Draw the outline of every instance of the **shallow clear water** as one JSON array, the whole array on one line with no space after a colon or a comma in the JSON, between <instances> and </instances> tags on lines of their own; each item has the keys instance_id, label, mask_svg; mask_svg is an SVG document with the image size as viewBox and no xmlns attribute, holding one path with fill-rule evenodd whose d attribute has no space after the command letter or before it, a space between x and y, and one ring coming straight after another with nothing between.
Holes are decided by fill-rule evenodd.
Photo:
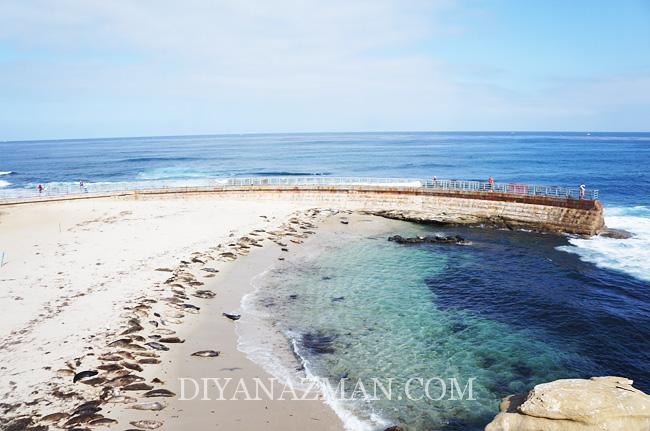
<instances>
[{"instance_id":1,"label":"shallow clear water","mask_svg":"<svg viewBox=\"0 0 650 431\"><path fill-rule=\"evenodd\" d=\"M311 373L337 381L344 377L353 382L395 378L394 390L400 394L409 378L457 378L462 388L472 376L474 400L404 400L347 401L342 404L372 425L372 412L390 423L403 423L414 429L443 429L452 430L481 429L494 416L502 396L526 391L536 384L560 378L615 374L633 378L640 389L650 390L648 347L650 336L650 284L625 277L601 277L599 270L555 248L568 243L562 236L462 228L437 228L396 221L389 230L371 235L315 239L311 247L320 250L278 266L256 282L260 287L253 302L272 326L294 340ZM472 241L472 245L401 245L386 241L390 234L412 235L429 233L458 233ZM313 349L314 341L324 341L325 349ZM424 394L413 384L416 397ZM441 392L437 384L433 397Z\"/></svg>"}]
</instances>

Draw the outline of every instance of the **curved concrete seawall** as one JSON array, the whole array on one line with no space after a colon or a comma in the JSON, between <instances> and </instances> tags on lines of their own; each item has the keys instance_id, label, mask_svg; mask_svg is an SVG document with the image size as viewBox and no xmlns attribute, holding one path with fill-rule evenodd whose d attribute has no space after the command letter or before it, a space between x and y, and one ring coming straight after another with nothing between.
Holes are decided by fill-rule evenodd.
<instances>
[{"instance_id":1,"label":"curved concrete seawall","mask_svg":"<svg viewBox=\"0 0 650 431\"><path fill-rule=\"evenodd\" d=\"M569 233L594 236L605 228L601 203L596 200L582 200L511 193L427 189L422 187L398 187L359 185L353 186L325 186L319 185L279 186L266 186L172 188L45 197L0 202L0 206L75 199L106 198L130 198L198 196L226 197L240 199L269 200L297 200L344 210L358 210L391 218L415 221L454 224L484 225L558 233Z\"/></svg>"}]
</instances>

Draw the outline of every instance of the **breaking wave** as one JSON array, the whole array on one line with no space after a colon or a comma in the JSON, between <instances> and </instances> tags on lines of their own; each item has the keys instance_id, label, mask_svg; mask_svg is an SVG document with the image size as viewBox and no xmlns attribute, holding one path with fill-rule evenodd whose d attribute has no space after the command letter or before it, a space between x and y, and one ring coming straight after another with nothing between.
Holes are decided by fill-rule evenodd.
<instances>
[{"instance_id":1,"label":"breaking wave","mask_svg":"<svg viewBox=\"0 0 650 431\"><path fill-rule=\"evenodd\" d=\"M650 267L648 263L650 259L650 208L645 206L636 206L634 207L612 208L605 210L605 223L609 228L622 229L634 234L632 238L624 239L617 239L598 236L589 239L577 238L571 238L569 241L571 245L561 246L557 249L567 252L577 254L581 260L592 263L601 268L622 272L644 281L650 281Z\"/></svg>"}]
</instances>

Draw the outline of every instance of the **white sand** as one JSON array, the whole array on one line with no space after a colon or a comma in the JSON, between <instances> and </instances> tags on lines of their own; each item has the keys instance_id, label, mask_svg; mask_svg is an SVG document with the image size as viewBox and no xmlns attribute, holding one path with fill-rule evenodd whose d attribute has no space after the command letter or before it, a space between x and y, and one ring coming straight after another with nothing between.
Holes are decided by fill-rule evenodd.
<instances>
[{"instance_id":1,"label":"white sand","mask_svg":"<svg viewBox=\"0 0 650 431\"><path fill-rule=\"evenodd\" d=\"M203 251L259 228L276 228L295 211L313 206L306 202L274 201L259 202L216 197L180 197L176 198L151 198L144 200L109 198L32 204L0 207L0 250L5 253L5 263L0 270L0 376L0 402L8 404L42 399L48 404L55 371L68 361L105 346L105 340L96 336L116 327L124 305L137 295L150 291L154 285L166 279L170 273L155 271L156 267L174 267L194 251ZM291 421L292 411L304 411L303 420L309 420L311 409L323 419L321 430L341 427L333 413L320 405L287 407L284 411ZM240 354L235 359L243 363L250 373L264 374ZM243 410L234 410L228 423L236 424ZM223 342L233 344L235 339L233 330ZM228 299L238 303L238 297Z\"/></svg>"}]
</instances>

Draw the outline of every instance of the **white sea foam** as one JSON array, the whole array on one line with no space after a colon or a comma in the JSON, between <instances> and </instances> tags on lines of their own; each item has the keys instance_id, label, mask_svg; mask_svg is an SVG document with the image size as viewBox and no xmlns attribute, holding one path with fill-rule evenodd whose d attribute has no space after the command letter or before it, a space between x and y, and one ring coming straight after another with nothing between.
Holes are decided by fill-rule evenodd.
<instances>
[{"instance_id":1,"label":"white sea foam","mask_svg":"<svg viewBox=\"0 0 650 431\"><path fill-rule=\"evenodd\" d=\"M622 208L610 208L605 210L605 223L610 228L623 229L633 234L633 238L625 239L617 239L598 236L589 239L573 238L569 239L570 245L558 247L559 250L579 255L581 260L592 263L599 267L622 272L644 281L650 281L650 234L650 208L645 206Z\"/></svg>"},{"instance_id":2,"label":"white sea foam","mask_svg":"<svg viewBox=\"0 0 650 431\"><path fill-rule=\"evenodd\" d=\"M11 185L11 183L7 181L1 180L0 181L0 188L6 187L10 185Z\"/></svg>"},{"instance_id":3,"label":"white sea foam","mask_svg":"<svg viewBox=\"0 0 650 431\"><path fill-rule=\"evenodd\" d=\"M237 348L251 360L261 366L266 372L275 377L283 384L290 384L298 390L309 390L309 385L304 384L296 371L298 365L302 365L306 378L313 382L320 382L318 376L312 372L309 362L301 354L295 341L298 335L291 333L283 334L272 328L264 319L264 311L255 306L256 291L260 288L258 282L267 275L270 269L268 269L252 279L253 292L242 297L241 306L247 317L247 322L243 322L237 326L238 341ZM343 423L345 429L349 431L369 431L388 426L388 422L373 413L367 421L357 416L342 402L334 398L333 394L323 391L325 403L336 413ZM286 339L290 340L292 350L286 348Z\"/></svg>"},{"instance_id":4,"label":"white sea foam","mask_svg":"<svg viewBox=\"0 0 650 431\"><path fill-rule=\"evenodd\" d=\"M13 171L0 171L0 176L9 175L13 174Z\"/></svg>"},{"instance_id":5,"label":"white sea foam","mask_svg":"<svg viewBox=\"0 0 650 431\"><path fill-rule=\"evenodd\" d=\"M320 383L325 402L339 417L342 421L346 430L351 431L371 431L380 428L384 428L390 424L387 421L375 414L371 414L369 420L364 420L355 415L344 403L339 400L325 388L323 383ZM296 336L291 334L287 334L291 341L294 352L301 360L306 377L311 381L320 382L319 377L311 371L309 362L300 352L299 348L295 342Z\"/></svg>"}]
</instances>

